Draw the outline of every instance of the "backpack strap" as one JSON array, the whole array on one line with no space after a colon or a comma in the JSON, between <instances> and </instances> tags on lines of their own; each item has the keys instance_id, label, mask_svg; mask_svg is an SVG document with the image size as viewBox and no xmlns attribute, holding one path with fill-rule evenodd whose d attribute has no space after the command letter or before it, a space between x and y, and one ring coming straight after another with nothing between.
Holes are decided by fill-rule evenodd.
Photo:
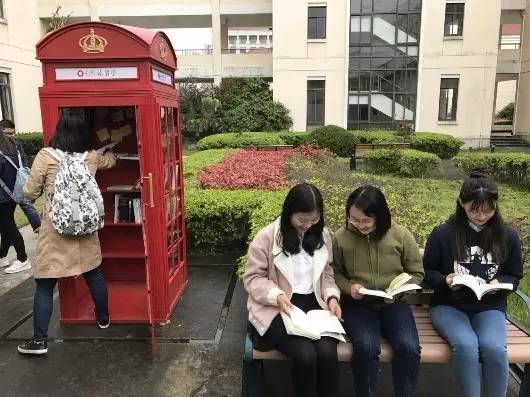
<instances>
[{"instance_id":1,"label":"backpack strap","mask_svg":"<svg viewBox=\"0 0 530 397\"><path fill-rule=\"evenodd\" d=\"M12 200L16 202L15 198L14 197L13 192L9 188L5 182L0 178L0 187L4 188L3 189L8 195Z\"/></svg>"},{"instance_id":2,"label":"backpack strap","mask_svg":"<svg viewBox=\"0 0 530 397\"><path fill-rule=\"evenodd\" d=\"M61 162L64 158L64 154L62 151L54 149L50 147L47 147L43 149L48 153L55 159L59 162Z\"/></svg>"},{"instance_id":3,"label":"backpack strap","mask_svg":"<svg viewBox=\"0 0 530 397\"><path fill-rule=\"evenodd\" d=\"M18 159L20 166L18 166L11 160L9 156L5 155L2 151L0 151L0 155L2 155L17 171L19 170L22 164L20 154L20 153L17 149Z\"/></svg>"}]
</instances>

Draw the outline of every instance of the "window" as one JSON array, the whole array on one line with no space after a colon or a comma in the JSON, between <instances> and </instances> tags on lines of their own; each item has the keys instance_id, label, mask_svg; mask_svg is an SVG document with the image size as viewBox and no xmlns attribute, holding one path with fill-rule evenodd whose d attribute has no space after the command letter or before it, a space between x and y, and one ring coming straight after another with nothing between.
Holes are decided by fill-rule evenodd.
<instances>
[{"instance_id":1,"label":"window","mask_svg":"<svg viewBox=\"0 0 530 397\"><path fill-rule=\"evenodd\" d=\"M242 44L246 44L247 42L247 36L244 36L240 35L239 38L239 43Z\"/></svg>"},{"instance_id":2,"label":"window","mask_svg":"<svg viewBox=\"0 0 530 397\"><path fill-rule=\"evenodd\" d=\"M325 80L307 80L307 126L317 126L324 125L325 117Z\"/></svg>"},{"instance_id":3,"label":"window","mask_svg":"<svg viewBox=\"0 0 530 397\"><path fill-rule=\"evenodd\" d=\"M326 39L326 14L327 10L326 6L309 6L308 9L308 39Z\"/></svg>"},{"instance_id":4,"label":"window","mask_svg":"<svg viewBox=\"0 0 530 397\"><path fill-rule=\"evenodd\" d=\"M257 36L255 35L250 35L249 38L249 43L252 44L256 44L257 42Z\"/></svg>"},{"instance_id":5,"label":"window","mask_svg":"<svg viewBox=\"0 0 530 397\"><path fill-rule=\"evenodd\" d=\"M267 36L265 35L259 35L259 43L262 44L266 44L267 42Z\"/></svg>"},{"instance_id":6,"label":"window","mask_svg":"<svg viewBox=\"0 0 530 397\"><path fill-rule=\"evenodd\" d=\"M0 19L4 19L5 18L4 13L4 9L3 0L0 0Z\"/></svg>"},{"instance_id":7,"label":"window","mask_svg":"<svg viewBox=\"0 0 530 397\"><path fill-rule=\"evenodd\" d=\"M236 44L237 38L237 36L229 36L229 43L232 44Z\"/></svg>"},{"instance_id":8,"label":"window","mask_svg":"<svg viewBox=\"0 0 530 397\"><path fill-rule=\"evenodd\" d=\"M447 3L445 13L444 36L462 36L463 32L463 28L464 14L465 3Z\"/></svg>"},{"instance_id":9,"label":"window","mask_svg":"<svg viewBox=\"0 0 530 397\"><path fill-rule=\"evenodd\" d=\"M9 74L5 73L0 73L0 119L8 119L14 121L14 116L12 103L10 86L9 79Z\"/></svg>"},{"instance_id":10,"label":"window","mask_svg":"<svg viewBox=\"0 0 530 397\"><path fill-rule=\"evenodd\" d=\"M439 108L439 121L456 121L459 78L442 78L440 87Z\"/></svg>"}]
</instances>

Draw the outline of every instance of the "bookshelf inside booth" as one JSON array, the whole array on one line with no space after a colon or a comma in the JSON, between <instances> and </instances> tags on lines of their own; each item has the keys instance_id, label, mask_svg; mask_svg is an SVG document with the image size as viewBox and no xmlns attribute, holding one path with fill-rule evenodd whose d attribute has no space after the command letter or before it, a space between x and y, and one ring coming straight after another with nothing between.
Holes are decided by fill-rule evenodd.
<instances>
[{"instance_id":1,"label":"bookshelf inside booth","mask_svg":"<svg viewBox=\"0 0 530 397\"><path fill-rule=\"evenodd\" d=\"M104 227L98 232L102 255L102 267L109 293L109 309L112 320L118 322L135 322L135 318L147 317L146 255L143 225L142 190L140 182L140 162L141 144L137 137L136 118L136 108L132 106L96 106L90 107L62 108L62 112L72 112L80 115L89 122L94 147L99 150L108 145L115 145L110 149L117 155L118 161L113 168L96 172L96 178L103 197L105 212ZM76 297L76 314L70 319L63 319L72 322L93 322L93 303L85 283L82 277L76 277L73 286Z\"/></svg>"}]
</instances>

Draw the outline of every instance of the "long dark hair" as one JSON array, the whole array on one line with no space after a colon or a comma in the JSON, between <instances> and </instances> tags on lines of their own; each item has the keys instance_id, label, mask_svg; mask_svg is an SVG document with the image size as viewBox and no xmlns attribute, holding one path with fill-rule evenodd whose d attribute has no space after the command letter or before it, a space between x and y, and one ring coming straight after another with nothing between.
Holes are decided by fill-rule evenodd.
<instances>
[{"instance_id":1,"label":"long dark hair","mask_svg":"<svg viewBox=\"0 0 530 397\"><path fill-rule=\"evenodd\" d=\"M452 244L453 256L458 260L463 261L469 256L467 251L469 238L469 220L465 210L459 202L466 203L472 202L471 209L477 210L484 207L496 210L494 214L483 227L481 235L481 247L484 253L491 253L494 260L498 263L502 262L506 258L507 252L507 246L506 227L497 204L499 196L497 184L486 169L478 168L471 172L469 176L463 182L457 202L455 212L450 218L450 222L454 228L454 237Z\"/></svg>"},{"instance_id":2,"label":"long dark hair","mask_svg":"<svg viewBox=\"0 0 530 397\"><path fill-rule=\"evenodd\" d=\"M305 232L302 243L302 248L312 256L315 250L324 246L323 235L324 223L323 200L320 192L314 185L307 183L302 183L293 187L288 193L285 199L281 216L280 225L280 230L281 234L278 241L281 245L285 255L292 254L296 254L300 252L300 239L296 230L291 223L291 215L298 212L306 213L316 211L320 213L320 218L318 222L312 226Z\"/></svg>"},{"instance_id":3,"label":"long dark hair","mask_svg":"<svg viewBox=\"0 0 530 397\"><path fill-rule=\"evenodd\" d=\"M17 150L15 142L3 132L4 128L14 128L14 123L9 120L5 119L0 121L0 149L5 155L12 156L16 156Z\"/></svg>"},{"instance_id":4,"label":"long dark hair","mask_svg":"<svg viewBox=\"0 0 530 397\"><path fill-rule=\"evenodd\" d=\"M50 142L52 148L61 150L65 152L72 152L81 153L92 150L93 148L89 124L81 117L75 114L63 113L58 121L54 135Z\"/></svg>"},{"instance_id":5,"label":"long dark hair","mask_svg":"<svg viewBox=\"0 0 530 397\"><path fill-rule=\"evenodd\" d=\"M347 200L346 207L346 227L348 224L349 215L352 205L356 207L367 215L367 216L375 218L375 229L372 235L375 240L381 240L391 227L391 214L385 197L381 190L372 185L362 185L350 194Z\"/></svg>"}]
</instances>

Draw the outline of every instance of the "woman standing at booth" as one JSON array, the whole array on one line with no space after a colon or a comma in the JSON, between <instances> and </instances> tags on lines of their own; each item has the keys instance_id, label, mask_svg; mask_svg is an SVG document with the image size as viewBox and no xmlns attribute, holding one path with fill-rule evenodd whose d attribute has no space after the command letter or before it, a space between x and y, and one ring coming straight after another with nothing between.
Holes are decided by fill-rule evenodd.
<instances>
[{"instance_id":1,"label":"woman standing at booth","mask_svg":"<svg viewBox=\"0 0 530 397\"><path fill-rule=\"evenodd\" d=\"M452 362L462 397L481 397L481 360L484 386L488 397L505 397L508 385L508 361L506 345L506 310L508 291L502 290L484 295L481 300L467 287L453 288L453 278L458 275L471 275L481 284L511 283L515 290L522 276L522 258L521 245L517 232L503 222L498 206L499 192L495 181L483 170L475 170L463 183L457 200L455 213L444 223L436 227L428 238L423 260L426 271L425 284L434 289L434 295L431 301L433 326L452 347Z\"/></svg>"},{"instance_id":2,"label":"woman standing at booth","mask_svg":"<svg viewBox=\"0 0 530 397\"><path fill-rule=\"evenodd\" d=\"M352 340L353 352L351 364L353 373L356 396L376 397L381 334L387 339L393 350L392 369L395 397L415 397L420 361L420 352L419 339L414 318L410 306L402 297L396 296L393 301L388 302L376 297L362 294L362 288L384 291L399 274L408 273L412 278L411 283L421 284L424 274L419 250L412 234L404 227L391 222L391 215L384 195L378 188L366 184L353 191L346 202L346 225L337 230L333 238L333 265L336 281L342 293L344 327Z\"/></svg>"},{"instance_id":3,"label":"woman standing at booth","mask_svg":"<svg viewBox=\"0 0 530 397\"><path fill-rule=\"evenodd\" d=\"M330 265L332 252L329 233L324 227L323 201L320 192L314 185L303 183L295 186L289 191L284 202L281 216L277 220L260 230L250 245L248 252L248 259L244 276L244 285L249 295L247 306L252 327L252 339L255 349L263 350L277 349L293 360L293 380L297 397L332 397L336 394L338 377L337 340L329 337L313 340L304 337L287 334L280 312L288 314L293 305L306 312L316 309L328 309L340 319L341 311L339 304L340 293L333 279L333 271Z\"/></svg>"},{"instance_id":4,"label":"woman standing at booth","mask_svg":"<svg viewBox=\"0 0 530 397\"><path fill-rule=\"evenodd\" d=\"M24 196L32 202L42 195L46 197L41 228L39 236L34 274L36 285L36 289L34 297L33 316L34 335L31 340L18 346L18 352L25 354L47 354L47 332L53 308L53 291L59 278L83 275L87 283L94 302L96 319L100 329L109 327L108 299L107 288L100 265L102 260L100 245L97 232L82 236L61 235L54 229L49 216L51 198L54 193L54 184L58 169L58 161L46 149L42 149L37 155L33 163L30 176L24 188ZM85 162L90 172L94 175L97 170L111 168L116 164L116 157L111 153L101 154L93 149L91 132L87 123L81 117L65 113L61 116L50 144L53 149L62 151L70 155L82 155L86 152Z\"/></svg>"}]
</instances>

